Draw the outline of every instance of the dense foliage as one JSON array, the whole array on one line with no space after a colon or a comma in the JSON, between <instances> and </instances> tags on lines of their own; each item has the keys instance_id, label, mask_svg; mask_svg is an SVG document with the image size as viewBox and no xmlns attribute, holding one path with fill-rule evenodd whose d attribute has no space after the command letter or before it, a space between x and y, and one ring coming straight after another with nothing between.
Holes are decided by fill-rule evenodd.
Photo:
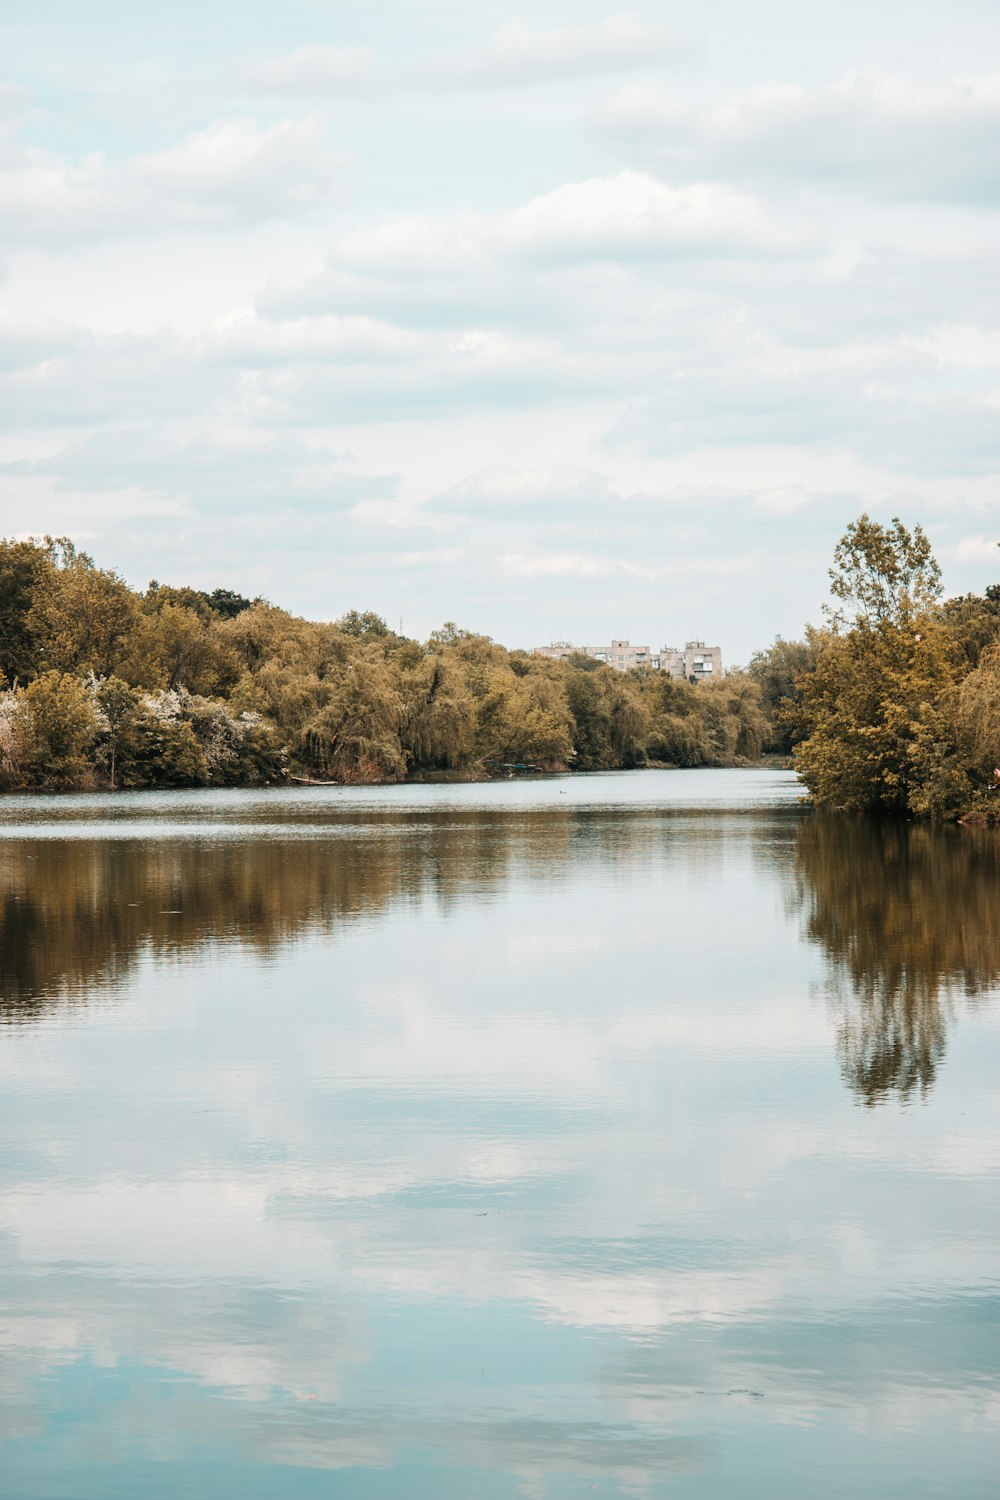
<instances>
[{"instance_id":1,"label":"dense foliage","mask_svg":"<svg viewBox=\"0 0 1000 1500\"><path fill-rule=\"evenodd\" d=\"M836 549L830 589L838 603L824 629L809 629L803 642L781 643L752 659L749 668L775 725L774 748L794 748L796 767L816 803L833 809L946 818L969 817L994 821L1000 809L1000 588L941 602L940 574L920 527L911 532L897 520L886 528L864 516L850 526Z\"/></svg>"},{"instance_id":2,"label":"dense foliage","mask_svg":"<svg viewBox=\"0 0 1000 1500\"><path fill-rule=\"evenodd\" d=\"M467 776L496 773L512 763L547 770L740 765L766 755L791 756L816 804L834 809L937 818L1000 818L1000 587L942 602L939 570L923 531L860 517L839 541L830 575L835 607L799 641L778 640L741 670L695 685L646 668L624 674L586 657L557 661L503 648L488 638L447 624L422 643L397 635L374 613L351 610L332 623L310 622L223 588L207 592L152 583L141 594L63 539L0 541L0 788L144 787L265 784L291 778L367 782L437 774Z\"/></svg>"},{"instance_id":3,"label":"dense foliage","mask_svg":"<svg viewBox=\"0 0 1000 1500\"><path fill-rule=\"evenodd\" d=\"M564 663L504 649L489 638L446 625L423 644L393 633L377 614L352 610L333 623L313 623L221 588L209 593L153 583L141 594L64 540L0 541L0 786L5 788L142 787L262 784L292 778L365 782L432 774L478 775L515 763L550 769L630 768L652 763L680 766L729 765L754 761L774 734L765 715L758 678L739 671L697 686L648 670L624 674L584 657Z\"/></svg>"}]
</instances>

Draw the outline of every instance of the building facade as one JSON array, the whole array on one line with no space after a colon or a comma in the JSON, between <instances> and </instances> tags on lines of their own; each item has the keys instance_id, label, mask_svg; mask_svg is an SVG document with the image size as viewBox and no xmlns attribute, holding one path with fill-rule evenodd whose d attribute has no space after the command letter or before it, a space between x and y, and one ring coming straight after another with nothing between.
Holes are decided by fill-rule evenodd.
<instances>
[{"instance_id":1,"label":"building facade","mask_svg":"<svg viewBox=\"0 0 1000 1500\"><path fill-rule=\"evenodd\" d=\"M555 659L565 659L580 655L603 662L617 670L627 671L642 667L665 672L674 677L697 681L722 675L721 647L708 645L701 641L687 641L683 649L663 645L659 650L652 650L647 646L635 646L626 640L612 640L609 646L579 646L563 641L533 648L533 654Z\"/></svg>"}]
</instances>

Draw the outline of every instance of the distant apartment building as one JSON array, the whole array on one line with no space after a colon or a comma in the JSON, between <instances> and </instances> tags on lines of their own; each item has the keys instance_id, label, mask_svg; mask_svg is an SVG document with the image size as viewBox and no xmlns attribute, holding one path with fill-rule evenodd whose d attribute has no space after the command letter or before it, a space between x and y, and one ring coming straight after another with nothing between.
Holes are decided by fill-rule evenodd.
<instances>
[{"instance_id":1,"label":"distant apartment building","mask_svg":"<svg viewBox=\"0 0 1000 1500\"><path fill-rule=\"evenodd\" d=\"M721 647L707 646L701 641L687 641L683 649L666 646L654 651L647 646L635 646L626 640L612 640L609 646L579 646L563 641L533 648L533 654L555 659L567 659L573 656L582 655L605 663L617 670L628 671L642 666L665 672L674 677L697 681L722 675Z\"/></svg>"}]
</instances>

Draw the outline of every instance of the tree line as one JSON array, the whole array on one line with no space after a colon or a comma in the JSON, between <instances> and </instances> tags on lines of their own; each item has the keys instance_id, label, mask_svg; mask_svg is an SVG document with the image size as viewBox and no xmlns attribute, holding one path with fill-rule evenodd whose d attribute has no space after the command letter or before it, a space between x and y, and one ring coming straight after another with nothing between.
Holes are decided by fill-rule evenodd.
<instances>
[{"instance_id":1,"label":"tree line","mask_svg":"<svg viewBox=\"0 0 1000 1500\"><path fill-rule=\"evenodd\" d=\"M114 570L102 568L66 539L0 540L0 788L8 790L260 785L296 778L364 783L438 774L474 776L516 764L545 770L738 765L756 761L773 735L758 674L737 671L698 686L646 669L624 674L582 656L563 663L507 649L482 635L447 624L422 643L396 633L375 613L350 610L331 624L304 620L261 599L251 600L223 587L210 592L152 582L137 592Z\"/></svg>"},{"instance_id":2,"label":"tree line","mask_svg":"<svg viewBox=\"0 0 1000 1500\"><path fill-rule=\"evenodd\" d=\"M795 641L778 640L740 669L696 685L644 667L624 674L582 655L562 662L506 649L486 636L446 624L423 643L398 634L373 612L350 610L332 623L314 622L221 587L210 592L152 582L140 592L65 539L0 540L0 789L260 785L293 778L365 783L434 775L477 776L520 764L547 771L747 765L769 754L795 765L815 804L833 809L944 819L1000 819L1000 587L943 601L939 568L922 528L880 524L863 515L848 527L834 554L826 619Z\"/></svg>"}]
</instances>

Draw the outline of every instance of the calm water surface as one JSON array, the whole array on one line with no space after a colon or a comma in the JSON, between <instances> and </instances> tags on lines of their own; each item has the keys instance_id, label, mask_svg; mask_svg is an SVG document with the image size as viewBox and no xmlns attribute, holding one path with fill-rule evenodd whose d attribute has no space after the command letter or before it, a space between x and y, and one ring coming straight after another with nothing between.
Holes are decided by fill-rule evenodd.
<instances>
[{"instance_id":1,"label":"calm water surface","mask_svg":"<svg viewBox=\"0 0 1000 1500\"><path fill-rule=\"evenodd\" d=\"M790 774L751 771L622 774L482 786L2 799L0 806L0 1492L6 1500L277 1500L335 1496L350 1500L564 1500L577 1496L789 1498L995 1497L1000 1466L1000 843L994 833L890 827L810 816Z\"/></svg>"}]
</instances>

